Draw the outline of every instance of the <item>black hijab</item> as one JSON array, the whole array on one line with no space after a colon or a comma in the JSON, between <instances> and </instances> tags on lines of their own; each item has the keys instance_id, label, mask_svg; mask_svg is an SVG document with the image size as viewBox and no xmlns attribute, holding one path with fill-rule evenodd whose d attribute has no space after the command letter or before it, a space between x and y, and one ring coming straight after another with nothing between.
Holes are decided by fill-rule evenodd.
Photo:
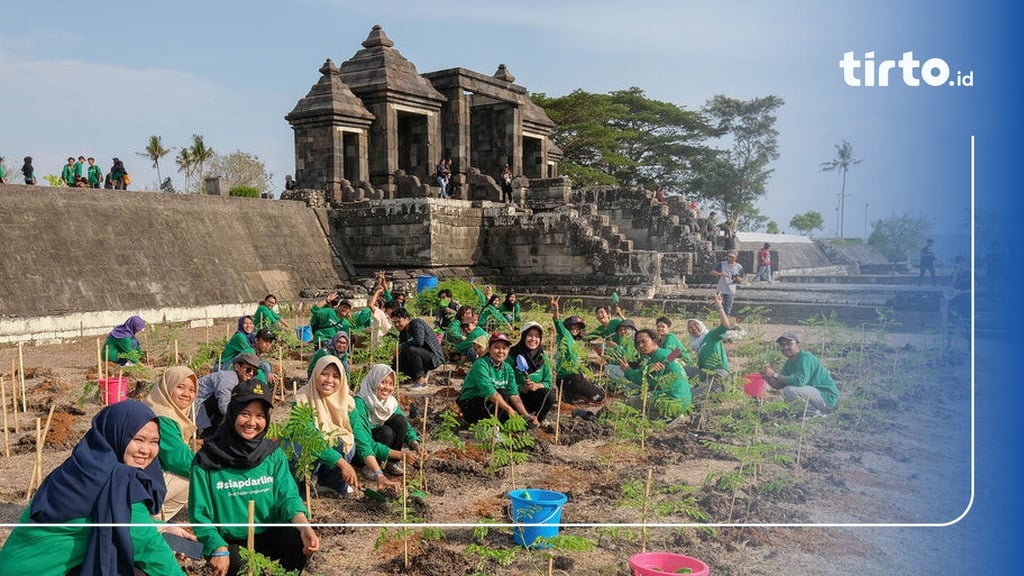
<instances>
[{"instance_id":1,"label":"black hijab","mask_svg":"<svg viewBox=\"0 0 1024 576\"><path fill-rule=\"evenodd\" d=\"M60 523L79 518L88 518L89 522L100 524L122 524L122 526L94 526L89 534L87 548L80 574L84 576L134 575L134 549L129 527L131 523L131 505L136 502L145 502L150 513L156 515L161 508L167 491L158 457L144 470L122 463L124 453L132 439L147 422L156 421L156 415L148 406L136 400L126 400L106 407L93 418L92 426L67 459L44 480L32 501L30 518L37 523Z\"/></svg>"},{"instance_id":2,"label":"black hijab","mask_svg":"<svg viewBox=\"0 0 1024 576\"><path fill-rule=\"evenodd\" d=\"M534 323L534 325L524 325L524 329L521 333L519 341L510 349L509 356L515 363L516 368L528 374L532 373L542 368L544 364L543 340L543 330L539 325ZM525 337L530 330L537 330L541 338L541 343L535 350L529 350L525 343ZM527 370L522 370L523 367L518 359L520 356L524 358Z\"/></svg>"},{"instance_id":3,"label":"black hijab","mask_svg":"<svg viewBox=\"0 0 1024 576\"><path fill-rule=\"evenodd\" d=\"M206 439L194 458L194 465L198 465L207 470L219 470L224 468L241 469L250 469L258 465L270 454L278 448L278 442L266 438L272 409L271 391L267 384L254 379L239 383L233 390L224 421L213 435ZM268 427L250 441L239 435L235 427L235 422L239 413L253 400L261 401L266 411Z\"/></svg>"}]
</instances>

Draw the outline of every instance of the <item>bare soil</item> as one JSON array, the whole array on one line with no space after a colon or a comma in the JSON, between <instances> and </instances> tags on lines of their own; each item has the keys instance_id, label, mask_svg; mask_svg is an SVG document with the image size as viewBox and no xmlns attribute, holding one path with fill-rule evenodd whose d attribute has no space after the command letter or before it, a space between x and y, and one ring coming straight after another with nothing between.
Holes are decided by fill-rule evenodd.
<instances>
[{"instance_id":1,"label":"bare soil","mask_svg":"<svg viewBox=\"0 0 1024 576\"><path fill-rule=\"evenodd\" d=\"M787 329L803 334L803 347L819 355L832 368L843 394L840 410L824 418L803 419L799 411L779 411L739 393L709 403L688 421L650 435L643 444L615 436L610 427L573 411L599 412L601 406L562 406L556 445L553 413L528 452L528 461L515 467L515 487L555 490L567 495L560 534L584 537L597 545L592 551L526 550L513 545L510 527L493 527L474 537L472 526L488 522L506 523L512 479L508 467L491 471L488 448L470 444L465 450L431 439L440 412L453 404L460 380L439 369L426 396L398 395L421 431L425 396L429 404L425 497L410 497L405 512L411 522L440 528L399 530L404 510L396 493L383 504L358 492L343 498L323 490L312 504L323 546L308 565L307 574L418 574L436 576L480 574L629 574L628 557L644 548L688 554L707 562L715 575L802 574L931 574L941 570L970 539L950 543L934 529L911 526L954 522L970 500L971 382L969 350L966 341L935 336L773 325L752 326L742 341L726 344L735 373L746 372L740 348L753 339L768 341ZM17 347L0 348L0 366L7 392L6 456L0 452L0 524L0 540L4 539L26 503L36 452L36 418L44 424L51 407L55 408L41 458L44 475L65 459L101 406L87 382L96 378L96 341L90 338L55 345L23 347L27 410L14 425L9 384L20 353ZM183 358L211 339L210 329L153 329L144 345L158 367L173 362L172 335ZM275 420L287 414L292 384L304 382L307 359L297 356L282 361L289 382L287 396L275 409ZM628 505L627 488L642 486L651 472L649 512ZM160 370L132 376L130 395L142 396ZM754 413L755 430L743 431L737 415ZM234 319L223 319L211 330L221 335L234 328ZM749 457L751 446L760 446L781 458ZM186 562L188 574L205 574L203 562ZM509 565L500 565L487 551L509 555ZM745 473L733 488L716 479L734 476Z\"/></svg>"}]
</instances>

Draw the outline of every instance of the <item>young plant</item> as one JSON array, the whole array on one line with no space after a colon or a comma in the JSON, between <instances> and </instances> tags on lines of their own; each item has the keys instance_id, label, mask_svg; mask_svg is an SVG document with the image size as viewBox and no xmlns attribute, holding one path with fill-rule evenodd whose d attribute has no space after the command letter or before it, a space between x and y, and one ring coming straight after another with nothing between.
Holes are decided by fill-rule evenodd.
<instances>
[{"instance_id":1,"label":"young plant","mask_svg":"<svg viewBox=\"0 0 1024 576\"><path fill-rule=\"evenodd\" d=\"M269 427L268 436L281 441L282 446L290 461L294 462L295 474L305 485L307 508L312 516L310 489L313 483L312 474L319 455L330 446L325 434L316 424L313 407L308 404L297 403L293 406L283 427L278 423L271 423Z\"/></svg>"},{"instance_id":2,"label":"young plant","mask_svg":"<svg viewBox=\"0 0 1024 576\"><path fill-rule=\"evenodd\" d=\"M509 466L512 489L516 487L515 474L515 465L525 463L529 456L524 450L534 445L535 439L528 427L526 420L519 415L515 415L502 423L497 417L493 416L474 423L470 428L476 440L489 443L493 462L487 468L491 472L507 465Z\"/></svg>"}]
</instances>

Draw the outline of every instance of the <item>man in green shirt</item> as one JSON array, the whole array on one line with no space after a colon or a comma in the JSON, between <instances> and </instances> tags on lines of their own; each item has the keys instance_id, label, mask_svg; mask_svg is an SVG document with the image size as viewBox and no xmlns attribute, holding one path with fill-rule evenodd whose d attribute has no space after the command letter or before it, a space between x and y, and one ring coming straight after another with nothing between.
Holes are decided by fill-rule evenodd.
<instances>
[{"instance_id":1,"label":"man in green shirt","mask_svg":"<svg viewBox=\"0 0 1024 576\"><path fill-rule=\"evenodd\" d=\"M101 184L103 181L103 176L101 168L95 164L95 159L91 157L87 159L89 165L87 171L87 178L89 187L96 189L100 188Z\"/></svg>"},{"instance_id":2,"label":"man in green shirt","mask_svg":"<svg viewBox=\"0 0 1024 576\"><path fill-rule=\"evenodd\" d=\"M812 416L823 415L835 410L839 397L839 391L829 372L812 353L800 350L798 336L790 331L779 336L776 340L786 361L781 371L776 371L768 365L762 370L762 374L773 389L782 390L783 398L788 402L807 403L807 415Z\"/></svg>"}]
</instances>

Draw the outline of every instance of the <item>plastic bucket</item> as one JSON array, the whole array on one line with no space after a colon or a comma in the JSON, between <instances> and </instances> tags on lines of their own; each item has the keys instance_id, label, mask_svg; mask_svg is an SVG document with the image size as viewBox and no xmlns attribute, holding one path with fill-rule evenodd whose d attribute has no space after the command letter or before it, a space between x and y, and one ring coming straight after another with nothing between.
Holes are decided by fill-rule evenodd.
<instances>
[{"instance_id":1,"label":"plastic bucket","mask_svg":"<svg viewBox=\"0 0 1024 576\"><path fill-rule=\"evenodd\" d=\"M417 293L421 292L428 289L435 288L438 286L438 278L433 276L423 275L419 275L417 283Z\"/></svg>"},{"instance_id":2,"label":"plastic bucket","mask_svg":"<svg viewBox=\"0 0 1024 576\"><path fill-rule=\"evenodd\" d=\"M743 389L745 394L755 398L759 398L763 396L765 383L761 374L757 373L753 373L745 376Z\"/></svg>"},{"instance_id":3,"label":"plastic bucket","mask_svg":"<svg viewBox=\"0 0 1024 576\"><path fill-rule=\"evenodd\" d=\"M296 337L301 341L306 342L312 342L312 333L311 326L306 325L304 326L300 326L295 328Z\"/></svg>"},{"instance_id":4,"label":"plastic bucket","mask_svg":"<svg viewBox=\"0 0 1024 576\"><path fill-rule=\"evenodd\" d=\"M663 552L647 552L635 554L629 558L629 563L633 571L634 576L664 576L668 574L689 574L693 576L707 576L710 572L709 566L699 559L679 554Z\"/></svg>"},{"instance_id":5,"label":"plastic bucket","mask_svg":"<svg viewBox=\"0 0 1024 576\"><path fill-rule=\"evenodd\" d=\"M541 544L533 545L537 538L550 538L558 535L563 505L567 502L567 496L559 492L536 489L510 491L511 507L510 516L513 522L533 525L516 526L513 530L513 539L516 544L524 547L535 548L549 548L551 545Z\"/></svg>"},{"instance_id":6,"label":"plastic bucket","mask_svg":"<svg viewBox=\"0 0 1024 576\"><path fill-rule=\"evenodd\" d=\"M127 396L128 377L111 377L109 378L103 378L98 381L104 405L110 405L125 400Z\"/></svg>"}]
</instances>

